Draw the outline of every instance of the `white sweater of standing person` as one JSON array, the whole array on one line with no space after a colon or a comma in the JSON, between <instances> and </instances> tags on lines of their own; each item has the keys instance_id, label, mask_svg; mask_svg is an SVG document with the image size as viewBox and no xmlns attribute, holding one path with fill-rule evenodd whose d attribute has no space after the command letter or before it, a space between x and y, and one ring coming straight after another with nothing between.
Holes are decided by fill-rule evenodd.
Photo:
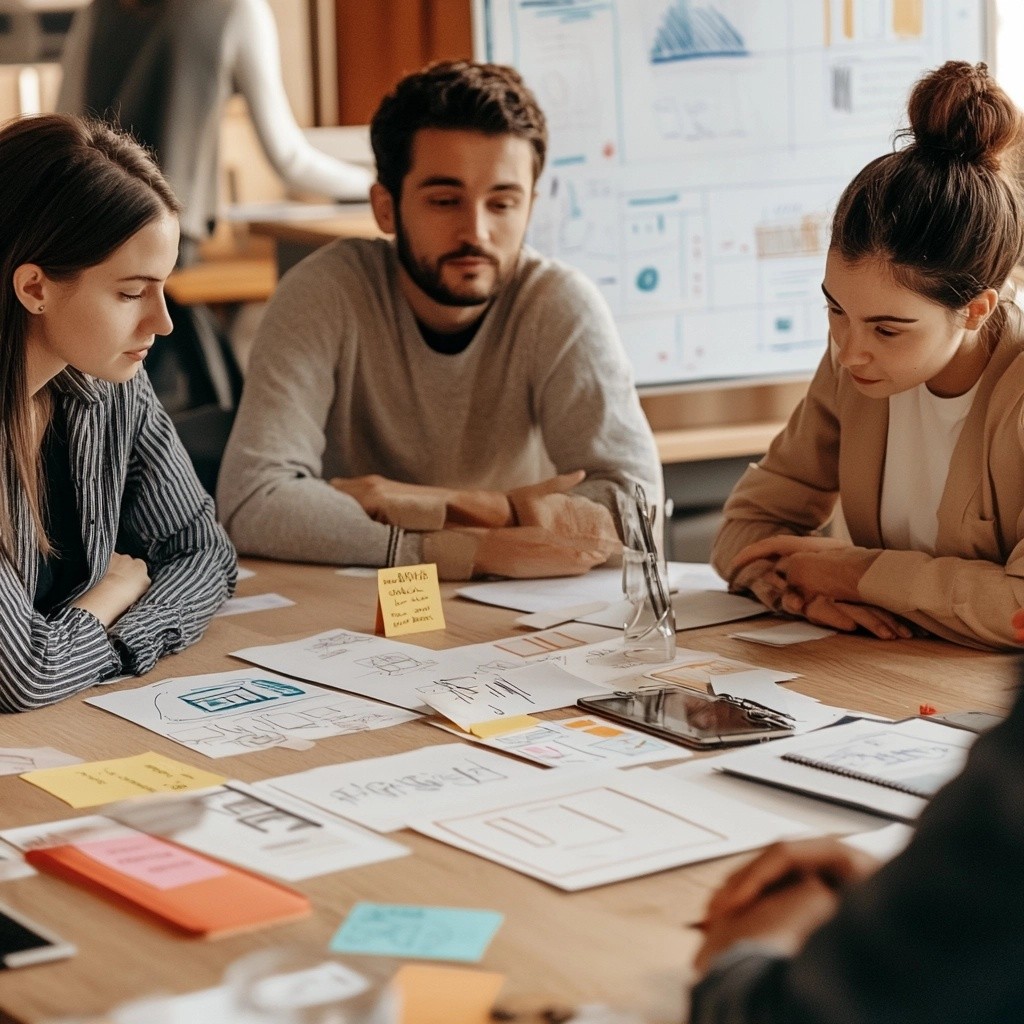
<instances>
[{"instance_id":1,"label":"white sweater of standing person","mask_svg":"<svg viewBox=\"0 0 1024 1024\"><path fill-rule=\"evenodd\" d=\"M281 80L279 42L274 18L266 0L156 0L126 3L121 0L96 0L76 14L62 56L62 83L58 99L59 112L98 116L118 123L155 151L159 164L185 209L181 219L183 235L196 241L207 236L216 217L219 142L224 105L234 91L246 98L259 141L271 164L288 186L342 199L365 198L373 177L368 170L336 160L311 146L296 123Z\"/></svg>"},{"instance_id":2,"label":"white sweater of standing person","mask_svg":"<svg viewBox=\"0 0 1024 1024\"><path fill-rule=\"evenodd\" d=\"M328 480L375 474L413 484L506 490L582 468L588 478L573 491L607 507L618 525L620 501L640 481L653 501L661 492L661 466L609 308L595 286L577 271L526 248L466 349L447 355L428 346L399 287L396 249L391 241L345 239L319 249L285 276L268 308L253 349L238 415L221 469L218 488L218 512L241 552L280 559L377 566L420 562L424 535L401 531L371 520L354 498L333 488Z\"/></svg>"}]
</instances>

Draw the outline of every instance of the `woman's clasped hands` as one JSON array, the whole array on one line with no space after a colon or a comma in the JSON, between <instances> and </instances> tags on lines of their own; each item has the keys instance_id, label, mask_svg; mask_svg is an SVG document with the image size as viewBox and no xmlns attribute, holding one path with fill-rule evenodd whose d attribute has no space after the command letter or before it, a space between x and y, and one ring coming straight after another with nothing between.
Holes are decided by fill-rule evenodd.
<instances>
[{"instance_id":1,"label":"woman's clasped hands","mask_svg":"<svg viewBox=\"0 0 1024 1024\"><path fill-rule=\"evenodd\" d=\"M749 591L768 608L803 618L817 625L850 633L860 628L882 639L909 638L912 634L910 627L890 611L862 602L859 590L860 581L881 552L855 546L833 537L779 535L757 541L742 549L730 565L730 572L734 572L733 589Z\"/></svg>"}]
</instances>

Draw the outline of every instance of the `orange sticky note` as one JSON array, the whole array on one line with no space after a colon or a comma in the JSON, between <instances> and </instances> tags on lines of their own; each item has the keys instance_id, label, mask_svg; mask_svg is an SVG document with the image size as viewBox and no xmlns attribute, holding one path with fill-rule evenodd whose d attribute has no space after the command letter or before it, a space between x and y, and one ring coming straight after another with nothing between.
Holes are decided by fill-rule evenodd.
<instances>
[{"instance_id":1,"label":"orange sticky note","mask_svg":"<svg viewBox=\"0 0 1024 1024\"><path fill-rule=\"evenodd\" d=\"M610 726L596 726L585 730L588 734L600 737L609 738L622 735L622 731Z\"/></svg>"},{"instance_id":2,"label":"orange sticky note","mask_svg":"<svg viewBox=\"0 0 1024 1024\"><path fill-rule=\"evenodd\" d=\"M486 739L504 734L529 728L538 724L538 719L529 715L522 715L511 717L501 718L474 724L469 727L469 732L482 739Z\"/></svg>"},{"instance_id":3,"label":"orange sticky note","mask_svg":"<svg viewBox=\"0 0 1024 1024\"><path fill-rule=\"evenodd\" d=\"M378 570L378 599L375 631L388 637L446 628L436 566L432 563Z\"/></svg>"},{"instance_id":4,"label":"orange sticky note","mask_svg":"<svg viewBox=\"0 0 1024 1024\"><path fill-rule=\"evenodd\" d=\"M491 1009L506 978L501 974L467 969L433 965L407 964L398 971L392 980L392 985L396 991L400 1024L491 1024Z\"/></svg>"}]
</instances>

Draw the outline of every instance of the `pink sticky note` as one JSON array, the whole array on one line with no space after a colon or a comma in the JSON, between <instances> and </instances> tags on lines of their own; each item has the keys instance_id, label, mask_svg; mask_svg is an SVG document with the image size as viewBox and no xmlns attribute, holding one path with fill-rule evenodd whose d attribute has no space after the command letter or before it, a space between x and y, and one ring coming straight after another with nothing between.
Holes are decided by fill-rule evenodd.
<instances>
[{"instance_id":1,"label":"pink sticky note","mask_svg":"<svg viewBox=\"0 0 1024 1024\"><path fill-rule=\"evenodd\" d=\"M220 865L148 835L139 833L103 840L75 844L77 849L103 865L161 890L167 890L225 875L226 871Z\"/></svg>"}]
</instances>

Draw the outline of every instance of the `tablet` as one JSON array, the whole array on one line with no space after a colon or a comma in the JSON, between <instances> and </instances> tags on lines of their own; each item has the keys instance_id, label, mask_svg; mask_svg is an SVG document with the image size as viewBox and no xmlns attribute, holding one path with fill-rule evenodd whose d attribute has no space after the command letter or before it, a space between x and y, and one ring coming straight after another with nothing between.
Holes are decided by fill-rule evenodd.
<instances>
[{"instance_id":1,"label":"tablet","mask_svg":"<svg viewBox=\"0 0 1024 1024\"><path fill-rule=\"evenodd\" d=\"M576 704L587 711L691 748L708 749L750 743L793 734L789 717L754 702L704 694L677 686L668 686L579 698Z\"/></svg>"}]
</instances>

